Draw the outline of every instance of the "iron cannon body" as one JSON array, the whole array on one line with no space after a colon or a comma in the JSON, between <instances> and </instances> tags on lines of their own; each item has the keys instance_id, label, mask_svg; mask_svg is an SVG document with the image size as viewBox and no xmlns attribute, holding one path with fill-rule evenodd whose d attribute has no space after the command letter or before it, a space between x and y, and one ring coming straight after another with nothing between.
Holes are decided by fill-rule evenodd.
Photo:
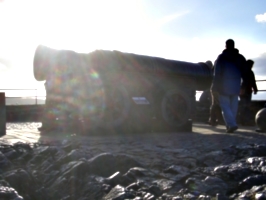
<instances>
[{"instance_id":1,"label":"iron cannon body","mask_svg":"<svg viewBox=\"0 0 266 200\"><path fill-rule=\"evenodd\" d=\"M191 121L195 106L195 90L204 90L210 87L212 76L211 69L204 63L194 63L172 60L161 58L114 51L98 50L88 53L79 53L68 50L56 50L41 45L36 48L34 59L33 70L35 79L39 81L46 81L46 105L51 98L53 106L49 109L57 110L52 113L52 121L55 117L64 119L70 124L79 124L78 127L88 131L107 130L140 132L159 131L187 131L191 130Z\"/></svg>"}]
</instances>

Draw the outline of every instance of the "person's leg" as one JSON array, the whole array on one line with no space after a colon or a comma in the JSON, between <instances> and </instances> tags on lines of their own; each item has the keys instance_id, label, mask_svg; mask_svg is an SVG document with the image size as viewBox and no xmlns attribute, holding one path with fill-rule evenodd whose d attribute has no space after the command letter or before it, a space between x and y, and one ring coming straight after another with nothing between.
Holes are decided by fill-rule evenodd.
<instances>
[{"instance_id":1,"label":"person's leg","mask_svg":"<svg viewBox=\"0 0 266 200\"><path fill-rule=\"evenodd\" d=\"M215 93L211 92L211 104L210 111L210 115L208 123L212 126L216 126L217 124L218 119L217 116L217 93Z\"/></svg>"},{"instance_id":2,"label":"person's leg","mask_svg":"<svg viewBox=\"0 0 266 200\"><path fill-rule=\"evenodd\" d=\"M247 124L249 121L249 101L250 103L249 98L250 98L248 94L247 96L246 94L242 96L240 96L239 108L240 112L240 123L243 125Z\"/></svg>"},{"instance_id":3,"label":"person's leg","mask_svg":"<svg viewBox=\"0 0 266 200\"><path fill-rule=\"evenodd\" d=\"M237 124L236 119L238 108L238 95L231 95L230 98L230 104L233 118L231 120L233 121L231 121L233 125L228 127L227 132L228 133L233 133L236 129L237 131L238 127Z\"/></svg>"},{"instance_id":4,"label":"person's leg","mask_svg":"<svg viewBox=\"0 0 266 200\"><path fill-rule=\"evenodd\" d=\"M247 95L246 102L247 100L246 104L247 102L246 110L247 108L246 113L246 119L248 124L250 124L251 119L252 121L251 113L250 104L251 106L252 93L248 94Z\"/></svg>"},{"instance_id":5,"label":"person's leg","mask_svg":"<svg viewBox=\"0 0 266 200\"><path fill-rule=\"evenodd\" d=\"M218 124L221 113L221 109L219 103L219 94L217 93L213 93L213 107L215 115L214 117L217 124Z\"/></svg>"},{"instance_id":6,"label":"person's leg","mask_svg":"<svg viewBox=\"0 0 266 200\"><path fill-rule=\"evenodd\" d=\"M208 123L212 126L215 126L216 124L215 112L215 108L214 105L211 105L210 110L210 115Z\"/></svg>"},{"instance_id":7,"label":"person's leg","mask_svg":"<svg viewBox=\"0 0 266 200\"><path fill-rule=\"evenodd\" d=\"M245 123L244 115L245 116L244 114L245 110L244 108L245 104L245 99L242 94L241 96L240 94L239 109L239 120L242 125Z\"/></svg>"},{"instance_id":8,"label":"person's leg","mask_svg":"<svg viewBox=\"0 0 266 200\"><path fill-rule=\"evenodd\" d=\"M232 127L236 127L237 126L235 118L236 117L235 112L231 110L231 103L232 105L230 98L230 96L224 95L219 95L219 99L220 105L222 112L223 117L225 122L228 129Z\"/></svg>"},{"instance_id":9,"label":"person's leg","mask_svg":"<svg viewBox=\"0 0 266 200\"><path fill-rule=\"evenodd\" d=\"M237 126L236 119L238 108L238 95L231 95L230 98L230 106L232 111L234 123L234 126Z\"/></svg>"},{"instance_id":10,"label":"person's leg","mask_svg":"<svg viewBox=\"0 0 266 200\"><path fill-rule=\"evenodd\" d=\"M188 93L191 98L192 102L191 104L192 108L192 112L190 114L190 119L194 120L196 117L196 90L192 90L192 88Z\"/></svg>"},{"instance_id":11,"label":"person's leg","mask_svg":"<svg viewBox=\"0 0 266 200\"><path fill-rule=\"evenodd\" d=\"M214 116L217 126L220 120L220 123L222 121L221 116L221 109L219 104L215 104L214 107L214 112L215 118Z\"/></svg>"}]
</instances>

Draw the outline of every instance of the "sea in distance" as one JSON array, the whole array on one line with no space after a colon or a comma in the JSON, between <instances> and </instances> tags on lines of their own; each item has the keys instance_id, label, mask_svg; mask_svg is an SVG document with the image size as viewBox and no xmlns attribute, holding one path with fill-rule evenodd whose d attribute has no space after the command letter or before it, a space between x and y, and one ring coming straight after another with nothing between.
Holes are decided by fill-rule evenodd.
<instances>
[{"instance_id":1,"label":"sea in distance","mask_svg":"<svg viewBox=\"0 0 266 200\"><path fill-rule=\"evenodd\" d=\"M22 93L15 95L10 95L6 94L5 97L5 102L7 106L16 105L38 105L45 104L45 98L46 100L45 94L40 96L38 95L35 96L34 94L30 95L26 95L28 94L22 92ZM255 101L266 101L266 91L259 91L257 94L252 96L252 100ZM196 94L196 100L198 101L202 93L202 91L197 91ZM1 90L0 92L2 92ZM131 98L130 99L131 101Z\"/></svg>"}]
</instances>

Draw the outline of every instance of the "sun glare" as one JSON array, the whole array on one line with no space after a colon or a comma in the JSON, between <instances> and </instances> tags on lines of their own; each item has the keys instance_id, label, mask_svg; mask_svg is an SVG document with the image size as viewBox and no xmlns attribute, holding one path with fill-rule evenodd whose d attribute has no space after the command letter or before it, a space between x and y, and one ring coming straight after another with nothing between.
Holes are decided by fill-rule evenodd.
<instances>
[{"instance_id":1,"label":"sun glare","mask_svg":"<svg viewBox=\"0 0 266 200\"><path fill-rule=\"evenodd\" d=\"M36 15L34 22L36 28L35 32L39 35L38 39L40 43L53 48L60 49L71 49L80 52L89 52L95 49L126 49L129 42L133 41L129 37L129 35L139 34L139 30L134 28L137 25L141 25L141 19L137 17L137 7L136 3L131 3L120 0L115 1L52 1L43 5L42 10L38 10L39 14L37 14L37 11L32 11ZM49 14L47 14L47 10L49 10ZM60 16L58 13L60 10Z\"/></svg>"},{"instance_id":2,"label":"sun glare","mask_svg":"<svg viewBox=\"0 0 266 200\"><path fill-rule=\"evenodd\" d=\"M2 70L6 69L6 66L4 64L0 63L0 70Z\"/></svg>"},{"instance_id":3,"label":"sun glare","mask_svg":"<svg viewBox=\"0 0 266 200\"><path fill-rule=\"evenodd\" d=\"M32 68L32 64L35 48L41 44L56 49L67 49L82 53L88 53L97 49L110 50L118 50L118 51L159 57L190 62L204 62L208 60L214 61L224 48L224 43L227 38L221 38L224 34L208 31L204 37L200 36L192 38L184 37L178 37L164 30L164 26L171 22L182 19L191 14L192 11L179 10L170 12L170 15L165 14L151 14L145 7L145 3L140 0L131 1L119 0L39 0L2 0L0 7L0 22L1 26L0 39L0 54L1 58L10 62L13 65L6 67L0 64L0 70L9 70L9 68L22 69L23 76L19 77L24 82L32 83L33 79ZM265 44L259 44L252 41L233 35L236 39L236 46L242 53L250 58L259 56L260 52L264 52L266 48ZM97 78L97 74L92 73L92 76ZM182 28L177 25L174 30ZM1 78L5 78L2 74Z\"/></svg>"}]
</instances>

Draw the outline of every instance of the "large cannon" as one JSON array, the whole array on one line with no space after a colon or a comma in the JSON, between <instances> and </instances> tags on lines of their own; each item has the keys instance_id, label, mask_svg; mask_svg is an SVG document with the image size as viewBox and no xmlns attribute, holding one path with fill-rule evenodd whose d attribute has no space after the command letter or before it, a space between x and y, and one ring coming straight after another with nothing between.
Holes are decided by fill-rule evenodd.
<instances>
[{"instance_id":1,"label":"large cannon","mask_svg":"<svg viewBox=\"0 0 266 200\"><path fill-rule=\"evenodd\" d=\"M36 80L41 81L46 80L46 98L47 111L52 124L55 119L63 119L69 124L75 124L87 131L103 129L113 130L134 131L172 131L191 130L191 120L195 107L195 90L204 90L210 87L212 77L210 68L204 63L192 63L134 54L113 51L97 50L88 54L78 53L67 50L55 50L41 45L37 47L34 58L34 75ZM79 121L83 122L80 126Z\"/></svg>"}]
</instances>

